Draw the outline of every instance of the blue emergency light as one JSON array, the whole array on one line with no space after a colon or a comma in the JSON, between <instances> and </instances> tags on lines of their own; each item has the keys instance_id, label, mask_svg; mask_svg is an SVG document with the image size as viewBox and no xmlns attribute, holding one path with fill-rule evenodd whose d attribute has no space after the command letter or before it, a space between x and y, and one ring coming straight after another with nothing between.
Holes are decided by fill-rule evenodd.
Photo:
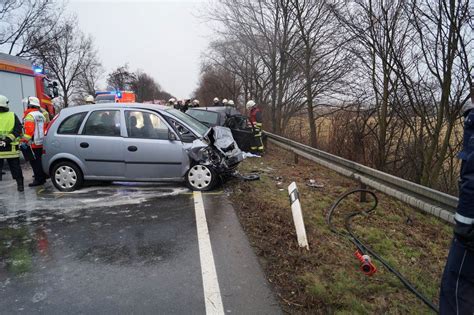
<instances>
[{"instance_id":1,"label":"blue emergency light","mask_svg":"<svg viewBox=\"0 0 474 315\"><path fill-rule=\"evenodd\" d=\"M42 68L38 66L34 66L33 69L35 73L43 74L41 73L43 73L43 69Z\"/></svg>"},{"instance_id":2,"label":"blue emergency light","mask_svg":"<svg viewBox=\"0 0 474 315\"><path fill-rule=\"evenodd\" d=\"M116 95L120 100L122 97L122 93L119 91L118 92L117 90Z\"/></svg>"}]
</instances>

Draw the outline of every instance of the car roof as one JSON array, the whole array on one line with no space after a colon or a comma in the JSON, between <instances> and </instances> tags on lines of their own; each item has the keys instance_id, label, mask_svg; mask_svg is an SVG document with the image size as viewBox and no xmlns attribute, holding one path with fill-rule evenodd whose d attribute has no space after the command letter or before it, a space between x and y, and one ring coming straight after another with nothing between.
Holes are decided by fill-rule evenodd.
<instances>
[{"instance_id":1,"label":"car roof","mask_svg":"<svg viewBox=\"0 0 474 315\"><path fill-rule=\"evenodd\" d=\"M71 114L76 113L93 110L108 109L114 108L115 109L123 109L121 108L135 109L160 110L166 110L172 107L161 105L150 104L136 103L115 103L111 102L109 103L102 103L98 104L82 105L65 108L60 111L67 114Z\"/></svg>"},{"instance_id":2,"label":"car roof","mask_svg":"<svg viewBox=\"0 0 474 315\"><path fill-rule=\"evenodd\" d=\"M207 107L195 107L188 109L191 110L199 110L203 111L220 112L226 112L233 109L233 110L237 111L237 109L235 107L231 106L211 106Z\"/></svg>"}]
</instances>

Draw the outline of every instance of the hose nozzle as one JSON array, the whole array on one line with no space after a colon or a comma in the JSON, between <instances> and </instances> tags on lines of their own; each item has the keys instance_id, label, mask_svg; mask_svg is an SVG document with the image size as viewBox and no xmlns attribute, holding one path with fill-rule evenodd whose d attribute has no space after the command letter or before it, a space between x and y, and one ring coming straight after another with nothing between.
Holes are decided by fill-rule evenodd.
<instances>
[{"instance_id":1,"label":"hose nozzle","mask_svg":"<svg viewBox=\"0 0 474 315\"><path fill-rule=\"evenodd\" d=\"M372 276L377 270L377 269L373 263L372 264L371 259L369 255L365 255L360 252L361 251L357 251L356 250L355 255L357 258L361 263L360 268L363 273L368 276Z\"/></svg>"}]
</instances>

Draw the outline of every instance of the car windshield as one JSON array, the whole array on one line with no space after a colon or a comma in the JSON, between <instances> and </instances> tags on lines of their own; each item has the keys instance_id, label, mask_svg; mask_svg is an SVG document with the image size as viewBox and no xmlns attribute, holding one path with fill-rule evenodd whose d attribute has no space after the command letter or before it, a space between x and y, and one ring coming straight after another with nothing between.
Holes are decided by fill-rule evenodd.
<instances>
[{"instance_id":1,"label":"car windshield","mask_svg":"<svg viewBox=\"0 0 474 315\"><path fill-rule=\"evenodd\" d=\"M187 114L202 122L206 124L213 125L218 125L218 122L219 114L215 112L203 110L190 109L185 113Z\"/></svg>"},{"instance_id":2,"label":"car windshield","mask_svg":"<svg viewBox=\"0 0 474 315\"><path fill-rule=\"evenodd\" d=\"M197 132L202 138L208 130L210 128L205 125L191 116L184 113L178 110L171 108L170 109L166 109L166 112L177 118L193 129L193 131Z\"/></svg>"}]
</instances>

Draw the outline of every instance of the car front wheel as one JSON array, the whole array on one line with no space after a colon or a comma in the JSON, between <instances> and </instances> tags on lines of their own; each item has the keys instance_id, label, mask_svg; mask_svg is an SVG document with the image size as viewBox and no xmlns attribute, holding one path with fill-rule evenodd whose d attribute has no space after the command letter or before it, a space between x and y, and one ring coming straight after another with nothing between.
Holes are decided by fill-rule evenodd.
<instances>
[{"instance_id":1,"label":"car front wheel","mask_svg":"<svg viewBox=\"0 0 474 315\"><path fill-rule=\"evenodd\" d=\"M71 162L64 161L59 163L55 165L51 174L51 178L54 185L58 190L65 192L70 192L78 189L82 187L83 181L83 176L81 171L77 165Z\"/></svg>"},{"instance_id":2,"label":"car front wheel","mask_svg":"<svg viewBox=\"0 0 474 315\"><path fill-rule=\"evenodd\" d=\"M186 181L187 185L191 190L200 191L206 191L210 190L215 186L216 182L216 176L214 171L209 167L205 165L198 164L191 167L188 171L186 175Z\"/></svg>"}]
</instances>

